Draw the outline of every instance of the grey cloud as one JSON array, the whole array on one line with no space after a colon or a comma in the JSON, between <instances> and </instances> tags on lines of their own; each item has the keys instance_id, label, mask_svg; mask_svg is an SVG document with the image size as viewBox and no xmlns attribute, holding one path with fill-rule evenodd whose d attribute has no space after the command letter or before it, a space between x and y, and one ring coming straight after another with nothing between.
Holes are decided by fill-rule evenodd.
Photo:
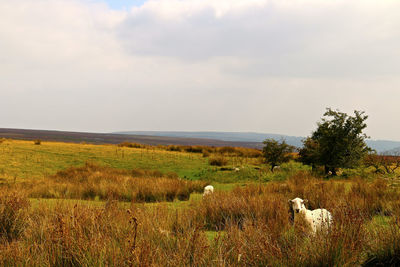
<instances>
[{"instance_id":1,"label":"grey cloud","mask_svg":"<svg viewBox=\"0 0 400 267\"><path fill-rule=\"evenodd\" d=\"M145 56L152 55L177 58L184 61L202 61L217 57L237 57L249 63L245 66L234 68L226 67L226 71L239 75L300 76L358 76L398 74L400 67L400 55L397 48L400 44L400 17L388 16L381 14L377 16L373 7L367 8L360 1L339 1L337 5L315 4L309 7L296 5L292 6L277 5L278 1L271 1L263 7L246 8L243 12L233 12L217 17L214 10L207 6L188 15L182 14L180 19L162 18L150 9L144 8L131 14L118 28L117 35L126 50L132 54ZM394 8L400 8L400 4L392 4ZM387 8L383 11L394 13L394 11Z\"/></svg>"}]
</instances>

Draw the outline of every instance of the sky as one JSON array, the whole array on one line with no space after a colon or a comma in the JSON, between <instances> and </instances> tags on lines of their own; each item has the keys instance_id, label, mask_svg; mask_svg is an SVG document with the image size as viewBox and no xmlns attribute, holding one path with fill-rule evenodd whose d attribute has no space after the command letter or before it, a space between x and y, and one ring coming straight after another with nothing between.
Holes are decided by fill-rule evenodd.
<instances>
[{"instance_id":1,"label":"sky","mask_svg":"<svg viewBox=\"0 0 400 267\"><path fill-rule=\"evenodd\" d=\"M144 4L145 2L145 0L107 0L102 2L105 3L112 9L117 10L128 10L132 8L133 7L138 7ZM92 0L92 2L96 2L96 1L97 0ZM102 1L97 1L97 2L101 2Z\"/></svg>"},{"instance_id":2,"label":"sky","mask_svg":"<svg viewBox=\"0 0 400 267\"><path fill-rule=\"evenodd\" d=\"M373 139L400 140L400 1L382 0L128 0L24 0L12 1L0 0L0 128L44 129L95 132L105 132L139 130L264 132L301 136L311 135L327 106L350 114L354 110L364 110L368 116L366 133Z\"/></svg>"}]
</instances>

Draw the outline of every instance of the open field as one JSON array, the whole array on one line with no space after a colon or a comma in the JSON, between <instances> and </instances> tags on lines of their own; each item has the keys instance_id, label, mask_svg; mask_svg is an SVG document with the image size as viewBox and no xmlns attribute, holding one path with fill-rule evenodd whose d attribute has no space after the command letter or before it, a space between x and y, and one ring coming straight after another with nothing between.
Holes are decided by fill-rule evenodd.
<instances>
[{"instance_id":1,"label":"open field","mask_svg":"<svg viewBox=\"0 0 400 267\"><path fill-rule=\"evenodd\" d=\"M157 170L165 174L176 173L179 177L192 180L200 179L209 181L222 182L264 181L283 178L283 173L273 174L261 163L260 159L234 155L235 156L226 155L227 165L222 167L209 166L209 157L204 157L202 153L192 153L173 151L168 151L164 148L149 146L145 148L135 148L112 145L99 145L52 142L41 142L41 145L34 145L33 141L7 140L0 143L0 180L7 181L44 178L72 166L82 166L87 162L92 162L104 166L128 170L136 169ZM309 169L293 162L283 166L285 172L292 172L300 168ZM234 167L239 167L240 171L234 172Z\"/></svg>"},{"instance_id":2,"label":"open field","mask_svg":"<svg viewBox=\"0 0 400 267\"><path fill-rule=\"evenodd\" d=\"M158 170L165 173L174 172L181 176L193 176L200 170L207 166L207 161L199 155L162 151L155 148L151 149L140 149L119 147L114 145L97 145L53 142L42 142L41 145L34 145L32 141L26 141L8 140L0 144L1 155L0 172L5 178L38 178L42 178L72 166L81 166L88 162L94 162L111 167L122 169L134 169L136 168Z\"/></svg>"},{"instance_id":3,"label":"open field","mask_svg":"<svg viewBox=\"0 0 400 267\"><path fill-rule=\"evenodd\" d=\"M249 157L249 152L234 149L210 150L209 154L177 151L175 147L147 147L139 148L110 145L98 145L46 142L36 145L31 141L4 140L0 145L0 170L1 178L0 205L0 265L11 266L361 266L395 266L400 263L400 190L391 183L393 175L385 177L368 168L342 172L344 176L328 180L311 173L309 167L293 162L281 166L281 170L272 174L259 157ZM308 209L327 208L332 212L334 222L329 231L312 235L301 217L292 218L287 200L296 197L308 199ZM215 185L216 193L203 198L201 193L207 183ZM226 166L213 166L209 165L211 157L225 157Z\"/></svg>"}]
</instances>

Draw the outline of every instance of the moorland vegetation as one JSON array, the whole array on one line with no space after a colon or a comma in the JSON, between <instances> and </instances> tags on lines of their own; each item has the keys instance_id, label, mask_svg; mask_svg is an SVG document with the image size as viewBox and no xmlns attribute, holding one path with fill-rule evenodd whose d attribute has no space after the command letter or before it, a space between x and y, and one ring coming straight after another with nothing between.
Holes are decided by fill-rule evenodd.
<instances>
[{"instance_id":1,"label":"moorland vegetation","mask_svg":"<svg viewBox=\"0 0 400 267\"><path fill-rule=\"evenodd\" d=\"M306 153L295 153L284 150L284 161L279 162L280 168L275 170L264 151L241 148L189 146L151 146L127 143L110 145L71 144L41 141L39 146L30 141L0 140L0 266L378 266L398 266L400 262L400 176L397 156L370 154L360 142L346 144L358 144L359 158L351 160L351 165L321 162L323 140L311 137L305 141ZM329 231L310 234L309 225L299 216L292 216L288 200L297 197L308 200L307 209L327 208L335 219ZM339 117L321 122L328 136L337 136L329 130L341 128L349 118L338 112ZM205 185L212 183L216 191L202 198L201 193ZM362 131L358 131L354 140L364 140ZM344 159L349 155L336 150ZM303 154L311 161L305 164ZM275 142L276 147L283 143Z\"/></svg>"}]
</instances>

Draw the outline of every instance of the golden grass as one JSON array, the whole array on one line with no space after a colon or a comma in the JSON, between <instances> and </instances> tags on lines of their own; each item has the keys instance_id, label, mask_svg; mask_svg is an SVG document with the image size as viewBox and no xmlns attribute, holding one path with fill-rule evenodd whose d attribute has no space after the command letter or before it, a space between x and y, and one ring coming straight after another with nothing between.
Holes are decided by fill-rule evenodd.
<instances>
[{"instance_id":1,"label":"golden grass","mask_svg":"<svg viewBox=\"0 0 400 267\"><path fill-rule=\"evenodd\" d=\"M157 171L153 171L136 169L131 171L116 169L87 163L84 167L72 167L66 170L60 172L46 179L35 180L16 184L15 187L27 191L30 197L35 198L83 199L86 200L107 200L112 199L131 202L154 202L180 200L188 200L192 192L202 192L204 187L207 183L203 181L190 181L179 179L176 175L172 173L165 175Z\"/></svg>"},{"instance_id":2,"label":"golden grass","mask_svg":"<svg viewBox=\"0 0 400 267\"><path fill-rule=\"evenodd\" d=\"M150 205L129 204L121 205L115 200L110 200L104 204L89 205L80 203L59 202L51 205L40 201L28 210L25 205L13 203L26 203L22 194L16 202L10 201L13 192L5 188L0 193L0 199L9 199L1 203L15 214L23 214L20 221L12 220L11 225L18 225L19 233L11 238L4 238L0 245L0 265L33 266L346 266L398 264L400 238L399 229L400 193L382 180L370 182L358 179L343 181L323 181L303 172L293 176L286 182L254 185L239 187L229 192L219 192L176 208L164 204ZM321 207L329 209L334 216L334 223L328 232L311 236L306 227L302 227L298 218L294 227L291 220L287 200L296 196L309 199L310 209ZM60 179L74 173L72 179L83 179L79 170L69 171L54 179ZM209 230L222 230L211 235Z\"/></svg>"}]
</instances>

